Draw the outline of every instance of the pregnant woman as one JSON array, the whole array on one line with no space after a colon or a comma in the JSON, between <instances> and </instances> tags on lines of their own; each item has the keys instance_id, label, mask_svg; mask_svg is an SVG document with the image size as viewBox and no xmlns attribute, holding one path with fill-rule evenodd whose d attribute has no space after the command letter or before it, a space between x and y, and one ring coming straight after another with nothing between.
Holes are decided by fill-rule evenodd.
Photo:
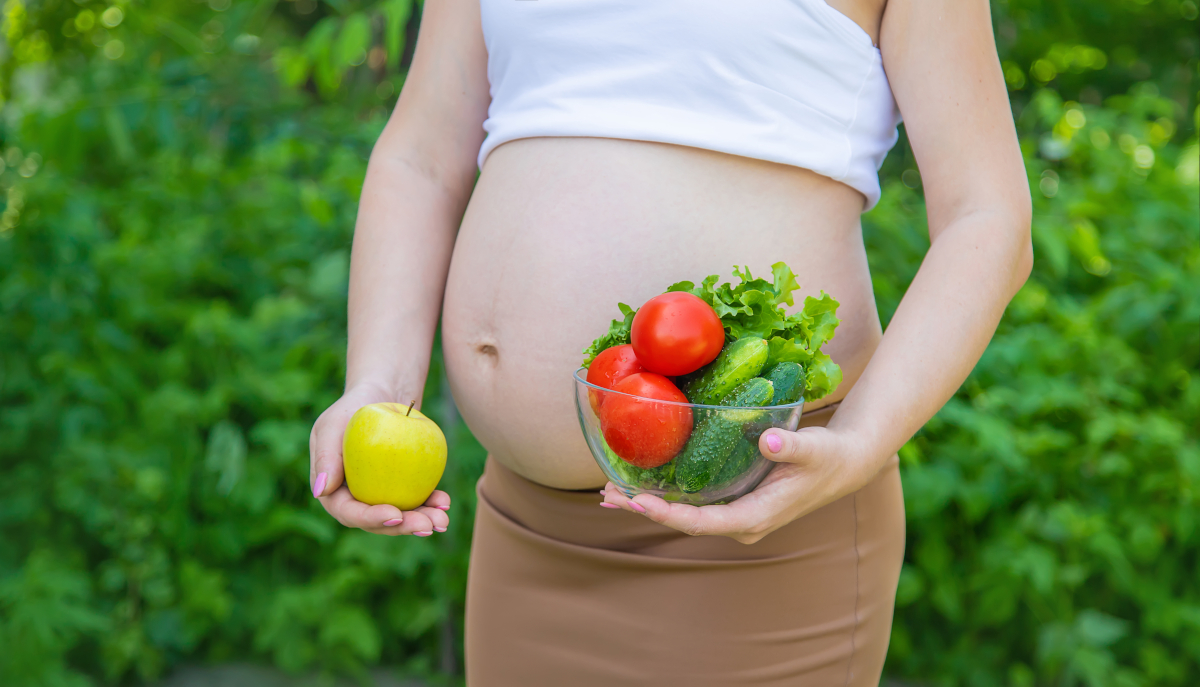
<instances>
[{"instance_id":1,"label":"pregnant woman","mask_svg":"<svg viewBox=\"0 0 1200 687\"><path fill-rule=\"evenodd\" d=\"M398 103L372 154L362 194L352 253L346 393L317 420L311 441L313 493L340 523L380 534L433 536L449 527L450 495L438 491L413 512L355 502L343 482L341 443L347 420L363 404L420 400L439 316L448 377L461 414L490 455L480 485L466 608L467 679L471 685L876 685L885 656L904 545L904 515L896 452L951 396L981 356L1010 298L1027 278L1032 262L1028 187L984 0L655 0L426 0L414 60ZM728 272L735 263L764 274L778 260L795 267L804 297L826 291L840 299L842 324L827 350L845 373L838 391L807 408L801 430L766 432L759 448L778 465L763 486L730 505L694 507L608 490L576 420L571 376L586 345L607 326L617 301L639 305L675 281ZM932 246L885 334L878 319L859 217L880 198L877 170L895 139L901 113L923 178Z\"/></svg>"}]
</instances>

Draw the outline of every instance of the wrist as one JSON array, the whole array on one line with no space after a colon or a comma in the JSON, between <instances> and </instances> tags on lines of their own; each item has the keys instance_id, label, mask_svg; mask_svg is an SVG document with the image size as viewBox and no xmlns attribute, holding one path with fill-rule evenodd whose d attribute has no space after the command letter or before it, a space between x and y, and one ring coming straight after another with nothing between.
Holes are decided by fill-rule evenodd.
<instances>
[{"instance_id":1,"label":"wrist","mask_svg":"<svg viewBox=\"0 0 1200 687\"><path fill-rule=\"evenodd\" d=\"M825 427L843 439L847 450L847 460L862 468L873 476L903 444L907 437L901 438L897 435L898 418L888 416L888 409L869 406L861 396L856 394L857 386L842 402L837 411Z\"/></svg>"},{"instance_id":2,"label":"wrist","mask_svg":"<svg viewBox=\"0 0 1200 687\"><path fill-rule=\"evenodd\" d=\"M892 452L887 449L875 434L868 428L843 427L829 428L838 438L837 444L840 457L838 473L838 491L843 495L856 492L870 482L886 463Z\"/></svg>"},{"instance_id":3,"label":"wrist","mask_svg":"<svg viewBox=\"0 0 1200 687\"><path fill-rule=\"evenodd\" d=\"M364 394L377 398L386 398L388 402L394 402L407 404L415 400L419 406L423 395L423 384L407 384L394 379L383 376L364 376L352 377L348 376L344 388L343 395L355 395Z\"/></svg>"}]
</instances>

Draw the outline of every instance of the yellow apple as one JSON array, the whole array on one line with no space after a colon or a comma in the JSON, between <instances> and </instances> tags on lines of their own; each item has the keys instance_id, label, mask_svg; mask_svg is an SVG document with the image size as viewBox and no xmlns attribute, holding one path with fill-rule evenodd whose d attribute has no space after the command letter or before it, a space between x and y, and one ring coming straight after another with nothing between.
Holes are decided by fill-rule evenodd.
<instances>
[{"instance_id":1,"label":"yellow apple","mask_svg":"<svg viewBox=\"0 0 1200 687\"><path fill-rule=\"evenodd\" d=\"M406 511L414 509L424 503L436 487L444 471L447 454L446 440L439 426L417 410L400 403L375 403L360 408L351 418L346 428L343 445L343 459L346 482L352 496L359 501L372 505L389 504Z\"/></svg>"}]
</instances>

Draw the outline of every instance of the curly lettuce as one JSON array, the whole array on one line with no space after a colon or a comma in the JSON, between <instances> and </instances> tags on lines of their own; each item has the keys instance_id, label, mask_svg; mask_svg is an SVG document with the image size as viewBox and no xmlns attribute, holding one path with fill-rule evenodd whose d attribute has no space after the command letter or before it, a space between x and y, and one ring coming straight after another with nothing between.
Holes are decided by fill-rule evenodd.
<instances>
[{"instance_id":1,"label":"curly lettuce","mask_svg":"<svg viewBox=\"0 0 1200 687\"><path fill-rule=\"evenodd\" d=\"M821 348L832 338L839 323L837 315L838 301L822 291L819 297L807 297L801 310L788 315L785 306L794 306L793 292L799 289L795 274L784 262L772 264L772 279L754 278L748 267L733 267L733 274L740 282L735 285L728 282L719 285L720 275L710 275L699 284L684 280L668 287L666 292L688 292L700 298L710 305L721 319L728 342L751 336L767 340L769 347L768 366L781 362L796 362L804 367L806 374L805 401L812 401L823 397L833 391L842 380L841 370ZM594 341L584 352L587 367L597 354L610 347L629 343L630 329L636 311L625 304L618 304L624 319L613 320L608 333Z\"/></svg>"},{"instance_id":2,"label":"curly lettuce","mask_svg":"<svg viewBox=\"0 0 1200 687\"><path fill-rule=\"evenodd\" d=\"M609 348L630 343L630 330L636 311L623 303L617 303L624 319L619 320L612 320L608 332L595 340L583 352L584 356L583 367L589 367L591 363L598 354Z\"/></svg>"}]
</instances>

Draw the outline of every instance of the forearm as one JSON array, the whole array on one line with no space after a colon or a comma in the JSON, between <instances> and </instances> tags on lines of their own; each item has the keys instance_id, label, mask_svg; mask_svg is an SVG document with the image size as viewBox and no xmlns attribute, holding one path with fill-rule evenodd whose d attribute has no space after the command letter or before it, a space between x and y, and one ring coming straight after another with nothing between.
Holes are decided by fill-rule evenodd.
<instances>
[{"instance_id":1,"label":"forearm","mask_svg":"<svg viewBox=\"0 0 1200 687\"><path fill-rule=\"evenodd\" d=\"M864 482L944 405L960 386L984 352L1009 301L1028 277L1032 259L1027 219L1021 214L979 212L962 216L944 228L933 243L865 371L845 399L829 428L853 433L863 450L858 476Z\"/></svg>"},{"instance_id":2,"label":"forearm","mask_svg":"<svg viewBox=\"0 0 1200 687\"><path fill-rule=\"evenodd\" d=\"M361 384L377 385L401 401L421 399L455 237L467 198L466 190L456 191L442 185L400 153L382 151L377 147L368 169L361 198L352 251L348 309L347 390Z\"/></svg>"}]
</instances>

